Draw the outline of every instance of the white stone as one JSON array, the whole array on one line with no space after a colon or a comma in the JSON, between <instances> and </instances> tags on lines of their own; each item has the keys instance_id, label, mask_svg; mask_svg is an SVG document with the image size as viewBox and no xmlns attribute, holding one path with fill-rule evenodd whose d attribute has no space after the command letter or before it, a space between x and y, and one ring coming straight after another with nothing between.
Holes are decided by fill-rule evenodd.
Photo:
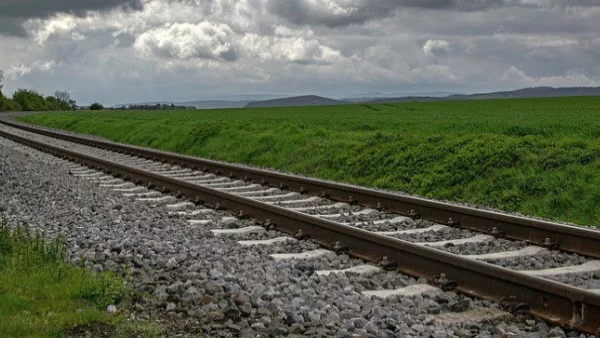
<instances>
[{"instance_id":1,"label":"white stone","mask_svg":"<svg viewBox=\"0 0 600 338\"><path fill-rule=\"evenodd\" d=\"M236 187L224 188L216 188L216 189L221 191L235 193L241 195L244 193L254 193L257 191L249 191L247 190L263 188L260 184L251 184L249 185ZM260 191L264 191L262 190L257 190Z\"/></svg>"},{"instance_id":2,"label":"white stone","mask_svg":"<svg viewBox=\"0 0 600 338\"><path fill-rule=\"evenodd\" d=\"M252 199L259 201L271 201L281 199L286 199L291 198L298 197L301 195L295 192L291 192L291 193L282 194L278 195L260 196L256 197L252 197Z\"/></svg>"},{"instance_id":3,"label":"white stone","mask_svg":"<svg viewBox=\"0 0 600 338\"><path fill-rule=\"evenodd\" d=\"M191 225L200 225L202 226L207 225L212 223L214 221L208 220L188 220L188 223Z\"/></svg>"},{"instance_id":4,"label":"white stone","mask_svg":"<svg viewBox=\"0 0 600 338\"><path fill-rule=\"evenodd\" d=\"M236 222L239 220L235 217L222 217L219 223L224 224L231 224Z\"/></svg>"},{"instance_id":5,"label":"white stone","mask_svg":"<svg viewBox=\"0 0 600 338\"><path fill-rule=\"evenodd\" d=\"M120 179L116 179L114 178L110 180L103 180L96 183L100 183L100 187L101 186L120 184L124 181Z\"/></svg>"},{"instance_id":6,"label":"white stone","mask_svg":"<svg viewBox=\"0 0 600 338\"><path fill-rule=\"evenodd\" d=\"M266 202L270 204L281 205L285 206L286 205L302 204L311 203L317 203L321 201L321 198L317 197L310 197L306 199L296 200L283 201L273 202Z\"/></svg>"},{"instance_id":7,"label":"white stone","mask_svg":"<svg viewBox=\"0 0 600 338\"><path fill-rule=\"evenodd\" d=\"M447 229L450 227L444 225L438 224L437 224L430 227L424 228L405 230L394 231L382 232L376 232L377 234L382 235L387 235L412 234L417 234L431 232L435 232Z\"/></svg>"},{"instance_id":8,"label":"white stone","mask_svg":"<svg viewBox=\"0 0 600 338\"><path fill-rule=\"evenodd\" d=\"M316 250L308 251L300 253L293 253L273 254L269 255L276 261L285 260L289 260L293 259L300 260L306 260L324 256L327 255L336 255L333 251L322 249L318 249Z\"/></svg>"},{"instance_id":9,"label":"white stone","mask_svg":"<svg viewBox=\"0 0 600 338\"><path fill-rule=\"evenodd\" d=\"M74 174L73 176L86 179L89 178L95 178L103 175L103 173L101 172L95 172L97 173L87 174Z\"/></svg>"},{"instance_id":10,"label":"white stone","mask_svg":"<svg viewBox=\"0 0 600 338\"><path fill-rule=\"evenodd\" d=\"M337 203L329 205L314 206L304 207L290 208L290 210L301 212L312 210L319 210L338 209L342 209L342 208L346 209L350 209L350 205L346 203Z\"/></svg>"},{"instance_id":11,"label":"white stone","mask_svg":"<svg viewBox=\"0 0 600 338\"><path fill-rule=\"evenodd\" d=\"M164 176L176 175L180 174L191 173L192 171L188 169L184 169L180 170L156 170L152 172L160 174Z\"/></svg>"},{"instance_id":12,"label":"white stone","mask_svg":"<svg viewBox=\"0 0 600 338\"><path fill-rule=\"evenodd\" d=\"M360 265L349 268L338 270L319 270L314 272L318 275L324 275L326 276L332 274L339 274L350 273L362 275L370 275L381 272L383 270L377 266L371 265Z\"/></svg>"},{"instance_id":13,"label":"white stone","mask_svg":"<svg viewBox=\"0 0 600 338\"><path fill-rule=\"evenodd\" d=\"M246 191L238 192L234 192L237 195L247 197L257 197L262 196L265 194L272 194L276 193L280 191L278 188L272 188L264 190ZM250 186L245 186L240 188L246 188L246 189L250 188L255 185L248 185ZM236 186L235 190L236 189L240 190ZM231 189L232 188L225 188L227 189ZM231 192L231 190L228 192Z\"/></svg>"},{"instance_id":14,"label":"white stone","mask_svg":"<svg viewBox=\"0 0 600 338\"><path fill-rule=\"evenodd\" d=\"M252 234L263 233L267 231L262 227L258 226L248 226L250 227L246 227L237 229L217 229L211 230L211 231L215 237L235 236L239 236L243 235Z\"/></svg>"},{"instance_id":15,"label":"white stone","mask_svg":"<svg viewBox=\"0 0 600 338\"><path fill-rule=\"evenodd\" d=\"M245 246L249 246L268 245L273 245L279 243L295 241L297 240L291 237L287 237L283 236L284 237L279 237L271 239L261 240L252 240L238 241L239 244Z\"/></svg>"},{"instance_id":16,"label":"white stone","mask_svg":"<svg viewBox=\"0 0 600 338\"><path fill-rule=\"evenodd\" d=\"M169 212L168 214L174 215L189 216L196 216L202 214L207 214L214 213L215 211L211 209L199 209L197 210L189 211L185 211Z\"/></svg>"},{"instance_id":17,"label":"white stone","mask_svg":"<svg viewBox=\"0 0 600 338\"><path fill-rule=\"evenodd\" d=\"M484 260L501 259L519 257L530 256L549 253L549 250L542 247L534 246L529 246L519 250L500 252L484 254L474 255L462 255L462 257L479 260Z\"/></svg>"},{"instance_id":18,"label":"white stone","mask_svg":"<svg viewBox=\"0 0 600 338\"><path fill-rule=\"evenodd\" d=\"M182 210L191 208L195 207L195 204L190 202L183 202L179 203L166 205L166 208L170 210Z\"/></svg>"},{"instance_id":19,"label":"white stone","mask_svg":"<svg viewBox=\"0 0 600 338\"><path fill-rule=\"evenodd\" d=\"M100 187L115 188L114 191L120 191L117 189L124 189L132 187L136 187L134 186L136 185L131 182L122 182L124 183L111 184L103 183L105 184L100 184Z\"/></svg>"},{"instance_id":20,"label":"white stone","mask_svg":"<svg viewBox=\"0 0 600 338\"><path fill-rule=\"evenodd\" d=\"M153 198L138 198L135 200L142 201L153 203L168 203L177 200L175 197L171 196L163 196L165 197Z\"/></svg>"},{"instance_id":21,"label":"white stone","mask_svg":"<svg viewBox=\"0 0 600 338\"><path fill-rule=\"evenodd\" d=\"M385 220L379 220L372 222L372 224L376 225L380 225L386 223L386 222L390 224L397 224L410 222L410 223L414 222L412 218L408 217L400 216L394 218ZM359 223L344 223L342 224L348 225L352 225L356 226L367 225L371 223L362 222L361 222Z\"/></svg>"},{"instance_id":22,"label":"white stone","mask_svg":"<svg viewBox=\"0 0 600 338\"><path fill-rule=\"evenodd\" d=\"M415 284L403 288L392 290L383 290L363 291L362 294L368 297L374 296L378 298L387 298L393 296L409 297L426 294L438 294L443 292L442 290L436 287L430 285L424 284Z\"/></svg>"},{"instance_id":23,"label":"white stone","mask_svg":"<svg viewBox=\"0 0 600 338\"><path fill-rule=\"evenodd\" d=\"M88 174L96 173L98 171L91 169L83 169L79 170L70 170L71 174L75 175Z\"/></svg>"},{"instance_id":24,"label":"white stone","mask_svg":"<svg viewBox=\"0 0 600 338\"><path fill-rule=\"evenodd\" d=\"M432 247L442 247L449 244L458 245L469 243L479 243L491 241L495 239L495 236L483 235L478 235L468 238L442 241L434 242L418 242L414 244Z\"/></svg>"},{"instance_id":25,"label":"white stone","mask_svg":"<svg viewBox=\"0 0 600 338\"><path fill-rule=\"evenodd\" d=\"M561 275L575 273L585 273L589 272L600 271L600 260L592 260L580 265L576 265L540 270L523 270L519 271L519 272L531 275L538 276L544 276Z\"/></svg>"},{"instance_id":26,"label":"white stone","mask_svg":"<svg viewBox=\"0 0 600 338\"><path fill-rule=\"evenodd\" d=\"M471 323L478 323L485 322L489 323L494 322L509 321L515 318L509 313L496 308L478 308L462 312L456 312L440 314L434 317L434 321L436 324L447 325L453 325Z\"/></svg>"},{"instance_id":27,"label":"white stone","mask_svg":"<svg viewBox=\"0 0 600 338\"><path fill-rule=\"evenodd\" d=\"M130 188L121 188L111 189L112 191L125 193L142 192L147 192L148 190L147 188L139 186L134 186Z\"/></svg>"},{"instance_id":28,"label":"white stone","mask_svg":"<svg viewBox=\"0 0 600 338\"><path fill-rule=\"evenodd\" d=\"M146 192L138 192L128 193L124 193L123 196L128 197L136 197L145 198L161 196L163 194L157 191L148 191Z\"/></svg>"},{"instance_id":29,"label":"white stone","mask_svg":"<svg viewBox=\"0 0 600 338\"><path fill-rule=\"evenodd\" d=\"M187 180L192 183L201 185L205 184L218 183L228 182L231 180L225 177L216 177L214 178L204 179L200 180L196 179L192 180Z\"/></svg>"},{"instance_id":30,"label":"white stone","mask_svg":"<svg viewBox=\"0 0 600 338\"><path fill-rule=\"evenodd\" d=\"M347 213L343 213L345 214L337 214L317 215L313 215L313 216L321 218L335 218L348 216L351 214ZM364 209L362 210L357 212L353 212L352 215L366 215L374 213L376 213L379 211L372 209Z\"/></svg>"},{"instance_id":31,"label":"white stone","mask_svg":"<svg viewBox=\"0 0 600 338\"><path fill-rule=\"evenodd\" d=\"M225 181L227 182L219 183L201 183L201 185L208 188L212 188L214 189L219 188L223 188L233 186L241 186L239 185L245 183L241 181Z\"/></svg>"}]
</instances>

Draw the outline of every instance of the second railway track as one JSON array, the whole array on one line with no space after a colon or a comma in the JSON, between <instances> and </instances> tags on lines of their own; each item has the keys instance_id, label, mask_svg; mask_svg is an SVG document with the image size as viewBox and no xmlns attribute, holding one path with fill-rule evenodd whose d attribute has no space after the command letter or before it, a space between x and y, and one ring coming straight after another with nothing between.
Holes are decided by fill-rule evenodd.
<instances>
[{"instance_id":1,"label":"second railway track","mask_svg":"<svg viewBox=\"0 0 600 338\"><path fill-rule=\"evenodd\" d=\"M99 141L4 121L0 132L2 136L109 173L186 199L190 202L226 209L257 220L263 227L276 228L298 238L307 237L334 251L348 251L353 255L416 276L425 277L441 288L454 288L467 294L500 301L509 308L526 309L540 318L585 332L597 334L600 327L600 295L592 284L565 275L599 272L600 232L577 227L519 217L345 185L152 150ZM257 227L243 230L256 233L254 241L274 241L286 239L268 238ZM516 261L533 263L528 271L510 271Z\"/></svg>"}]
</instances>

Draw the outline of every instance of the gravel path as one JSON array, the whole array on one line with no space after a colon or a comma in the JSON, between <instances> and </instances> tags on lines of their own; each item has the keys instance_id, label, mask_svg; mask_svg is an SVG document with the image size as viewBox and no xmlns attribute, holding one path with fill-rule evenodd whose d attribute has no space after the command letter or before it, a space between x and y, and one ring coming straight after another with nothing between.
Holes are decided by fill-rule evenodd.
<instances>
[{"instance_id":1,"label":"gravel path","mask_svg":"<svg viewBox=\"0 0 600 338\"><path fill-rule=\"evenodd\" d=\"M343 268L365 263L342 255L317 259L307 262L271 260L272 250L264 247L242 247L229 238L215 238L209 230L232 225L219 224L220 219L233 216L221 211L201 217L213 220L213 225L204 227L190 224L187 216L170 215L167 210L103 188L94 183L71 176L58 160L0 138L0 216L12 225L25 222L52 235L62 232L67 238L72 261L99 271L109 269L130 275L138 295L131 311L138 317L158 320L168 327L168 336L285 336L290 335L356 337L525 337L587 337L576 333L568 333L533 319L513 318L502 322L460 323L444 323L437 315L498 306L488 301L475 300L453 292L444 292L435 296L397 297L382 299L365 297L360 291L402 287L424 282L398 273L382 273L369 277L347 274L318 276L313 270ZM249 225L246 219L234 227Z\"/></svg>"}]
</instances>

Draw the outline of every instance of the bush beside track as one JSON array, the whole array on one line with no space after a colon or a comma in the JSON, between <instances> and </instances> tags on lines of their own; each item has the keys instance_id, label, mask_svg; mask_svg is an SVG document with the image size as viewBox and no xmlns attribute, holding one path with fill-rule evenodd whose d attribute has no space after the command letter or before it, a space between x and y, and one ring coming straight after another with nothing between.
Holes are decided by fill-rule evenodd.
<instances>
[{"instance_id":1,"label":"bush beside track","mask_svg":"<svg viewBox=\"0 0 600 338\"><path fill-rule=\"evenodd\" d=\"M152 112L48 113L21 117L22 121L106 137L115 141L151 147L208 158L274 168L321 178L405 192L433 198L473 203L550 219L600 226L600 145L597 141L600 136L600 97L574 97L568 98L469 101L336 106Z\"/></svg>"}]
</instances>

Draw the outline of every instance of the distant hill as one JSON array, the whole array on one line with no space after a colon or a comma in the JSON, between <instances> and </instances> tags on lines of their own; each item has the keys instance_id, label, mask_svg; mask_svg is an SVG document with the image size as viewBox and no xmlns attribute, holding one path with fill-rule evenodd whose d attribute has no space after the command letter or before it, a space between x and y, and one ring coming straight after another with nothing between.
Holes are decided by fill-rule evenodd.
<instances>
[{"instance_id":1,"label":"distant hill","mask_svg":"<svg viewBox=\"0 0 600 338\"><path fill-rule=\"evenodd\" d=\"M456 94L458 95L450 95L447 99L456 99L460 100L465 99L489 99L512 98L530 98L553 97L584 96L600 96L600 87L572 87L564 88L542 87L533 87L510 91L506 91L487 93L482 93L466 95Z\"/></svg>"},{"instance_id":2,"label":"distant hill","mask_svg":"<svg viewBox=\"0 0 600 338\"><path fill-rule=\"evenodd\" d=\"M427 102L436 101L467 100L494 99L523 98L562 97L575 96L600 96L600 87L566 87L562 88L544 87L532 87L509 91L503 91L486 93L464 94L452 94L445 92L411 93L404 95L400 93L394 97L386 97L390 94L375 92L359 94L338 100L314 95L287 97L266 94L248 95L240 95L225 97L216 97L212 100L202 100L182 102L173 102L177 106L193 107L199 109L233 108L280 107L303 106L318 106L367 103ZM171 105L172 102L149 102L135 105L151 105L162 104ZM112 107L117 108L127 107L133 104L121 104Z\"/></svg>"},{"instance_id":3,"label":"distant hill","mask_svg":"<svg viewBox=\"0 0 600 338\"><path fill-rule=\"evenodd\" d=\"M247 100L239 101L214 100L206 100L204 101L190 101L181 103L187 106L192 106L198 109L208 109L229 108L242 108L251 101Z\"/></svg>"},{"instance_id":4,"label":"distant hill","mask_svg":"<svg viewBox=\"0 0 600 338\"><path fill-rule=\"evenodd\" d=\"M487 93L465 94L456 94L443 97L423 97L419 96L387 98L383 98L367 101L371 103L413 102L416 101L421 102L438 101L461 100L501 99L516 98L532 98L555 97L584 96L600 96L600 87L568 87L563 88L543 87L532 87L509 91L504 91Z\"/></svg>"},{"instance_id":5,"label":"distant hill","mask_svg":"<svg viewBox=\"0 0 600 338\"><path fill-rule=\"evenodd\" d=\"M347 102L332 99L314 95L308 95L304 96L301 96L285 98L269 100L260 101L256 101L248 103L245 107L247 108L270 107L282 107L305 106L317 106L336 105L347 104Z\"/></svg>"},{"instance_id":6,"label":"distant hill","mask_svg":"<svg viewBox=\"0 0 600 338\"><path fill-rule=\"evenodd\" d=\"M400 93L394 93L372 92L357 94L339 99L343 101L357 103L389 98L403 98L426 97L435 97L433 98L447 97L456 93L451 92L422 92Z\"/></svg>"}]
</instances>

